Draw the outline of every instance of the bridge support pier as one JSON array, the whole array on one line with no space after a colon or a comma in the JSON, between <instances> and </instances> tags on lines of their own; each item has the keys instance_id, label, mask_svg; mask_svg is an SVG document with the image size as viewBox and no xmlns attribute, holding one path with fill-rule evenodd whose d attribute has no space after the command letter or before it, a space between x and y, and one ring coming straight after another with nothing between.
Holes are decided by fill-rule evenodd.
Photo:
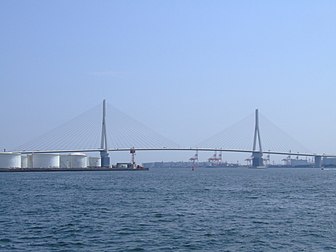
<instances>
[{"instance_id":1,"label":"bridge support pier","mask_svg":"<svg viewBox=\"0 0 336 252\"><path fill-rule=\"evenodd\" d=\"M264 165L262 155L263 157L263 153L261 152L255 152L255 150L252 154L252 167L264 166L262 165Z\"/></svg>"},{"instance_id":2,"label":"bridge support pier","mask_svg":"<svg viewBox=\"0 0 336 252\"><path fill-rule=\"evenodd\" d=\"M102 151L100 152L101 160L101 167L110 167L110 159L109 155L107 151Z\"/></svg>"},{"instance_id":3,"label":"bridge support pier","mask_svg":"<svg viewBox=\"0 0 336 252\"><path fill-rule=\"evenodd\" d=\"M110 167L110 159L107 149L108 151L106 128L106 102L107 101L103 100L103 112L102 125L101 144L101 149L104 149L100 151L101 161L101 167Z\"/></svg>"},{"instance_id":4,"label":"bridge support pier","mask_svg":"<svg viewBox=\"0 0 336 252\"><path fill-rule=\"evenodd\" d=\"M259 118L258 109L256 109L255 114L255 128L253 145L252 158L252 167L256 168L257 167L264 166L262 157L263 155L261 141L259 125ZM257 150L257 141L259 145L259 150Z\"/></svg>"},{"instance_id":5,"label":"bridge support pier","mask_svg":"<svg viewBox=\"0 0 336 252\"><path fill-rule=\"evenodd\" d=\"M315 164L314 163L315 168L321 168L322 164L322 156L314 156Z\"/></svg>"}]
</instances>

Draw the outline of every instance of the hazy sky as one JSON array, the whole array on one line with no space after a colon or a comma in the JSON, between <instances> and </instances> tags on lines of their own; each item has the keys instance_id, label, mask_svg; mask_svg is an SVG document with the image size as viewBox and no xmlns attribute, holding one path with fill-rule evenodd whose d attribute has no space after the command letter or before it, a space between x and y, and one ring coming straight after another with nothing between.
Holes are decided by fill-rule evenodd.
<instances>
[{"instance_id":1,"label":"hazy sky","mask_svg":"<svg viewBox=\"0 0 336 252\"><path fill-rule=\"evenodd\" d=\"M0 148L8 148L19 145L55 127L98 104L105 98L112 105L171 139L187 145L208 137L224 129L250 114L257 108L269 119L308 148L317 152L336 153L336 1L283 0L279 1L198 1L194 0L144 1L34 1L1 0L0 5L0 55L1 115Z\"/></svg>"}]
</instances>

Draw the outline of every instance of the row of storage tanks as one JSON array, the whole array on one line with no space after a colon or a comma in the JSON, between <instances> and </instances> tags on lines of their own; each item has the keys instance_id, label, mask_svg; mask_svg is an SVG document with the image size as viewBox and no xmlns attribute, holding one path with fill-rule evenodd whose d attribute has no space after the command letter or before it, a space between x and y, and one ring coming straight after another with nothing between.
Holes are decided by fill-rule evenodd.
<instances>
[{"instance_id":1,"label":"row of storage tanks","mask_svg":"<svg viewBox=\"0 0 336 252\"><path fill-rule=\"evenodd\" d=\"M50 153L46 154L44 153L24 154L9 152L2 152L0 155L0 168L76 168L101 167L101 161L100 157L90 157L82 153L60 154L52 154Z\"/></svg>"}]
</instances>

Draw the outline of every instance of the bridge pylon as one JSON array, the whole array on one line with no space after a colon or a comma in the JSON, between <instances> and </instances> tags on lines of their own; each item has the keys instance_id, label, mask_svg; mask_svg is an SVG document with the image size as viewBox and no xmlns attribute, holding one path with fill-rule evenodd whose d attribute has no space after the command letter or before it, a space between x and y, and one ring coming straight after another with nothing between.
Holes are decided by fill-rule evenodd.
<instances>
[{"instance_id":1,"label":"bridge pylon","mask_svg":"<svg viewBox=\"0 0 336 252\"><path fill-rule=\"evenodd\" d=\"M318 155L314 156L314 167L317 168L321 168L322 164L322 156Z\"/></svg>"},{"instance_id":2,"label":"bridge pylon","mask_svg":"<svg viewBox=\"0 0 336 252\"><path fill-rule=\"evenodd\" d=\"M258 109L256 109L255 114L255 126L254 137L252 155L252 167L257 167L264 166L262 155L263 156L260 133L259 124L259 116ZM258 141L259 150L257 150L257 143Z\"/></svg>"},{"instance_id":3,"label":"bridge pylon","mask_svg":"<svg viewBox=\"0 0 336 252\"><path fill-rule=\"evenodd\" d=\"M102 150L100 151L101 161L101 167L110 167L110 159L108 151L107 139L106 128L106 102L104 98L103 103L103 112L102 125L101 144L101 148Z\"/></svg>"}]
</instances>

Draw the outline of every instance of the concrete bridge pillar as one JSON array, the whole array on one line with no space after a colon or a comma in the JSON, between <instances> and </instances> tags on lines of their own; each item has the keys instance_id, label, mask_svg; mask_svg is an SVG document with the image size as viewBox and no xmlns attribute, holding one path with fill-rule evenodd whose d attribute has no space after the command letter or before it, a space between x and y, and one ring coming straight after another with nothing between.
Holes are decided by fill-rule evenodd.
<instances>
[{"instance_id":1,"label":"concrete bridge pillar","mask_svg":"<svg viewBox=\"0 0 336 252\"><path fill-rule=\"evenodd\" d=\"M107 151L102 151L100 152L101 160L101 167L110 167L110 159L109 155Z\"/></svg>"},{"instance_id":2,"label":"concrete bridge pillar","mask_svg":"<svg viewBox=\"0 0 336 252\"><path fill-rule=\"evenodd\" d=\"M322 156L316 156L314 157L315 163L315 168L321 168L322 164Z\"/></svg>"},{"instance_id":3,"label":"concrete bridge pillar","mask_svg":"<svg viewBox=\"0 0 336 252\"><path fill-rule=\"evenodd\" d=\"M262 152L253 152L252 155L252 166L254 167L263 166L264 164L263 165L263 160L262 156L263 156Z\"/></svg>"},{"instance_id":4,"label":"concrete bridge pillar","mask_svg":"<svg viewBox=\"0 0 336 252\"><path fill-rule=\"evenodd\" d=\"M106 102L107 101L103 100L103 112L102 125L101 144L101 149L104 149L100 151L101 161L101 167L110 167L110 158L107 150L108 150L107 142L106 125Z\"/></svg>"},{"instance_id":5,"label":"concrete bridge pillar","mask_svg":"<svg viewBox=\"0 0 336 252\"><path fill-rule=\"evenodd\" d=\"M259 125L259 116L258 109L256 109L255 114L255 128L253 145L252 158L252 167L264 166L263 165L263 159L262 157L263 155L261 141ZM257 150L257 142L259 146L259 150Z\"/></svg>"}]
</instances>

